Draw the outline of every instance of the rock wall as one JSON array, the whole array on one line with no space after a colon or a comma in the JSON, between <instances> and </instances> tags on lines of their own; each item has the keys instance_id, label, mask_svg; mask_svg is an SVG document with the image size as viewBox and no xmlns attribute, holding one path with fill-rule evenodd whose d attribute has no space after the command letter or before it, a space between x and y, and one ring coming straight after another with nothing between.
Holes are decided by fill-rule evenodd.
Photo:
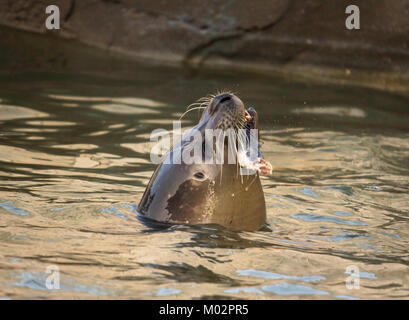
<instances>
[{"instance_id":1,"label":"rock wall","mask_svg":"<svg viewBox=\"0 0 409 320\"><path fill-rule=\"evenodd\" d=\"M254 63L264 65L285 66L289 64L312 64L343 68L357 68L409 74L409 0L251 0L206 0L16 0L0 0L0 24L39 33L51 33L56 36L74 39L101 48L145 58L186 63L192 65L204 63ZM61 12L61 29L50 31L45 28L45 7L50 4L59 5ZM360 30L347 30L345 26L345 9L350 3L360 7Z\"/></svg>"}]
</instances>

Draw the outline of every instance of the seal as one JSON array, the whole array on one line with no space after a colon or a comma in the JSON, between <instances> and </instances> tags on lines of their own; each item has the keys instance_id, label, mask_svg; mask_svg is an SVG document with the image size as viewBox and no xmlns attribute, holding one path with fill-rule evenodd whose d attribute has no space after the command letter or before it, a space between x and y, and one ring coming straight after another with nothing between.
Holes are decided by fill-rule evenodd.
<instances>
[{"instance_id":1,"label":"seal","mask_svg":"<svg viewBox=\"0 0 409 320\"><path fill-rule=\"evenodd\" d=\"M229 148L225 148L222 163L209 163L205 158L210 155L205 151L201 157L203 161L188 163L184 162L176 163L171 161L177 153L182 153L191 147L191 138L193 133L199 136L202 150L209 148L209 142L206 138L205 133L209 129L224 133L229 129L235 132L240 129L245 131L248 138L251 130L258 130L258 116L255 110L251 108L246 110L243 103L236 95L229 93L221 93L209 99L199 122L189 133L189 137L183 136L180 141L171 149L162 162L155 170L149 182L138 206L138 211L143 217L159 222L170 224L216 224L232 230L244 230L249 231L258 230L265 223L266 217L265 201L259 174L269 174L271 170L271 165L263 159L259 150L259 141L257 140L258 150L256 161L252 161L245 153L237 153L237 160L233 163L227 161ZM246 174L242 174L241 169L250 169ZM209 154L213 157L216 151L212 150Z\"/></svg>"}]
</instances>

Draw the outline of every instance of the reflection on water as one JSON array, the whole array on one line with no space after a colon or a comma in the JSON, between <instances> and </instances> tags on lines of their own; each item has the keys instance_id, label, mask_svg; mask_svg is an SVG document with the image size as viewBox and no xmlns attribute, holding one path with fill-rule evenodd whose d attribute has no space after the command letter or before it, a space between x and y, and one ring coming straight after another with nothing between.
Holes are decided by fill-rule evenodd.
<instances>
[{"instance_id":1,"label":"reflection on water","mask_svg":"<svg viewBox=\"0 0 409 320\"><path fill-rule=\"evenodd\" d=\"M195 298L248 298L261 299L284 298L354 299L361 298L407 298L409 294L408 242L409 238L409 136L407 98L364 89L298 83L283 79L222 72L190 74L178 69L134 66L134 71L120 67L111 75L36 73L22 73L0 76L0 253L1 257L0 298ZM172 121L178 119L188 105L200 97L221 88L231 88L261 115L263 154L274 166L273 176L262 178L266 199L268 226L257 232L233 232L210 226L175 226L160 230L151 229L136 218L136 206L155 167L148 158L153 142L148 141L151 131L158 128L172 129ZM51 265L59 267L61 280L60 290L47 290L45 269ZM360 290L346 288L347 266L356 265L360 272ZM184 122L188 127L198 120L198 114L191 112Z\"/></svg>"}]
</instances>

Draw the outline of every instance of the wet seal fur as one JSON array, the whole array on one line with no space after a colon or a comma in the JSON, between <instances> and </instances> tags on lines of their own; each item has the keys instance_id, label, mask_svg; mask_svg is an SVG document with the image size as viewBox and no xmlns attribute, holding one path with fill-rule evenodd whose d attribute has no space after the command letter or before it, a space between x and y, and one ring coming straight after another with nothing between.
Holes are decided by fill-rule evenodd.
<instances>
[{"instance_id":1,"label":"wet seal fur","mask_svg":"<svg viewBox=\"0 0 409 320\"><path fill-rule=\"evenodd\" d=\"M156 222L171 224L217 224L232 230L245 230L249 231L261 229L266 219L266 209L264 195L258 172L266 173L271 169L271 165L262 158L259 162L259 170L250 175L240 175L239 170L240 163L230 164L226 161L222 164L184 164L175 164L165 161L167 157L172 157L177 148L182 149L189 143L182 138L180 142L172 148L166 157L154 172L138 206L138 211L143 217ZM191 130L197 130L202 136L204 141L205 129L221 129L237 128L258 129L258 116L254 109L246 110L241 100L233 94L227 93L222 93L206 101L207 105L198 124ZM225 160L227 156L225 151Z\"/></svg>"}]
</instances>

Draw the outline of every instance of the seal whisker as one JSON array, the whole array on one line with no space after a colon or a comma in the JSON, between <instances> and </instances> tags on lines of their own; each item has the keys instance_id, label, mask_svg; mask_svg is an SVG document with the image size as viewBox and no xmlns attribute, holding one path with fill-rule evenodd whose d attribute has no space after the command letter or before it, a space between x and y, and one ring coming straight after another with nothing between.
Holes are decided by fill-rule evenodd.
<instances>
[{"instance_id":1,"label":"seal whisker","mask_svg":"<svg viewBox=\"0 0 409 320\"><path fill-rule=\"evenodd\" d=\"M202 106L210 103L213 98L214 97L205 96L200 98L195 102L188 105L186 109L187 111L190 110L190 107L194 106L198 106L197 105L202 107Z\"/></svg>"},{"instance_id":2,"label":"seal whisker","mask_svg":"<svg viewBox=\"0 0 409 320\"><path fill-rule=\"evenodd\" d=\"M241 138L238 130L240 129L237 124L234 124L234 127L237 131L237 145L235 145L236 149L236 157L237 155L236 162L236 167L237 175L239 175L238 171L240 166L239 159L238 160L239 154L239 147L242 147L243 145L242 140ZM240 174L240 181L242 185L244 183L242 174L241 176Z\"/></svg>"},{"instance_id":3,"label":"seal whisker","mask_svg":"<svg viewBox=\"0 0 409 320\"><path fill-rule=\"evenodd\" d=\"M220 180L219 181L220 185L222 185L222 181L223 169L223 164L220 164Z\"/></svg>"},{"instance_id":4,"label":"seal whisker","mask_svg":"<svg viewBox=\"0 0 409 320\"><path fill-rule=\"evenodd\" d=\"M196 108L192 108L183 113L182 116L178 119L181 120L188 112L198 109L206 109L206 107L194 107Z\"/></svg>"},{"instance_id":5,"label":"seal whisker","mask_svg":"<svg viewBox=\"0 0 409 320\"><path fill-rule=\"evenodd\" d=\"M202 105L202 103L200 102L197 102L193 103L187 106L186 110L189 110L190 107L197 105Z\"/></svg>"},{"instance_id":6,"label":"seal whisker","mask_svg":"<svg viewBox=\"0 0 409 320\"><path fill-rule=\"evenodd\" d=\"M230 145L229 143L229 148L231 147L235 156L236 172L236 176L237 178L239 174L238 171L239 166L238 161L238 154L237 137L238 127L235 123L232 128L236 130L236 139L234 140L234 144L231 146Z\"/></svg>"},{"instance_id":7,"label":"seal whisker","mask_svg":"<svg viewBox=\"0 0 409 320\"><path fill-rule=\"evenodd\" d=\"M224 157L224 153L223 156L223 161L221 161L220 166L220 177L219 182L221 186L222 184L223 168ZM223 139L222 143L224 147L224 133L225 132L221 131L220 132L219 131L216 139L216 143L218 143L218 140L219 142L221 135ZM217 148L216 151L217 153Z\"/></svg>"},{"instance_id":8,"label":"seal whisker","mask_svg":"<svg viewBox=\"0 0 409 320\"><path fill-rule=\"evenodd\" d=\"M249 139L248 139L247 135L242 135L238 134L238 142L241 152L244 152L246 154L245 156L247 157L247 153L246 148L249 143ZM241 175L241 183L244 184L243 177L243 175ZM238 153L239 155L239 150ZM239 164L240 166L240 163Z\"/></svg>"},{"instance_id":9,"label":"seal whisker","mask_svg":"<svg viewBox=\"0 0 409 320\"><path fill-rule=\"evenodd\" d=\"M186 109L187 111L189 108L189 107L197 105L202 106L209 103L210 101L211 100L207 100L201 101L199 98L199 100L189 105L188 106Z\"/></svg>"},{"instance_id":10,"label":"seal whisker","mask_svg":"<svg viewBox=\"0 0 409 320\"><path fill-rule=\"evenodd\" d=\"M215 97L214 95L208 95L203 97L202 97L197 100L198 101L209 101Z\"/></svg>"},{"instance_id":11,"label":"seal whisker","mask_svg":"<svg viewBox=\"0 0 409 320\"><path fill-rule=\"evenodd\" d=\"M246 186L246 192L254 182L256 180L257 176L258 175L254 175L253 179L252 180L249 185Z\"/></svg>"}]
</instances>

